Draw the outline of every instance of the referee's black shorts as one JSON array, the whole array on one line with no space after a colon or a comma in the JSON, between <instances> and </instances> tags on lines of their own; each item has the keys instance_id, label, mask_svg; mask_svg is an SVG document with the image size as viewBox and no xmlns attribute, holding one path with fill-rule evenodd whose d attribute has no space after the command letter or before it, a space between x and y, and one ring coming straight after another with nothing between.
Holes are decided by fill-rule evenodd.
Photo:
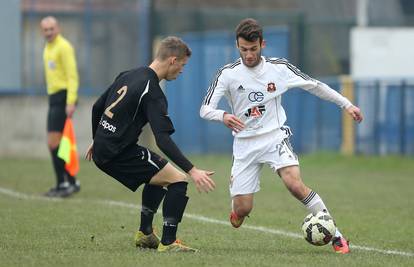
<instances>
[{"instance_id":1,"label":"referee's black shorts","mask_svg":"<svg viewBox=\"0 0 414 267\"><path fill-rule=\"evenodd\" d=\"M66 118L66 104L67 90L62 90L58 92L50 95L49 96L49 105L47 119L47 131L50 132L63 132L63 130Z\"/></svg>"},{"instance_id":2,"label":"referee's black shorts","mask_svg":"<svg viewBox=\"0 0 414 267\"><path fill-rule=\"evenodd\" d=\"M102 164L95 160L94 161L98 168L121 183L132 191L136 191L139 186L144 183L149 183L150 179L162 169L169 162L157 154L144 147L137 145L131 145L125 149L118 155L109 161Z\"/></svg>"}]
</instances>

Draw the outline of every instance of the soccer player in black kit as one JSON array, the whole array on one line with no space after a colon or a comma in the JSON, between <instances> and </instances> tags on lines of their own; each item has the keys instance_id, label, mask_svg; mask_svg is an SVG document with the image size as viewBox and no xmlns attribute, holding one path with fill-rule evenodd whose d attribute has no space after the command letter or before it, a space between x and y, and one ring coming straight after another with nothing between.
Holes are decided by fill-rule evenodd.
<instances>
[{"instance_id":1,"label":"soccer player in black kit","mask_svg":"<svg viewBox=\"0 0 414 267\"><path fill-rule=\"evenodd\" d=\"M137 144L138 138L144 126L149 123L154 134L157 145L164 154L192 178L199 192L207 192L215 189L215 183L210 177L214 172L198 169L185 157L170 137L175 130L167 110L167 100L159 85L160 80L174 80L181 73L191 54L191 50L180 38L171 36L163 39L152 63L147 67L141 67L120 73L112 84L99 98L92 107L92 127L93 141L86 152L86 158L94 161L97 167L134 192L143 183L141 219L139 231L135 235L136 247L156 249L160 252L171 251L186 251L194 252L198 250L183 245L176 237L177 227L181 221L188 199L186 195L187 187L186 175L173 166L165 159L148 149ZM163 230L161 240L153 233L153 217L161 202L164 198L162 209L163 217Z\"/></svg>"}]
</instances>

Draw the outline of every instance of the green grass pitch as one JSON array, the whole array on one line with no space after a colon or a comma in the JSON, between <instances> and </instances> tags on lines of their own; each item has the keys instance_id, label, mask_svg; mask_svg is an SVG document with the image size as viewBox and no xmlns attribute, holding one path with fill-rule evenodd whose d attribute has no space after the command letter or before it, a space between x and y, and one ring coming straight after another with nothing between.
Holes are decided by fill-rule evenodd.
<instances>
[{"instance_id":1,"label":"green grass pitch","mask_svg":"<svg viewBox=\"0 0 414 267\"><path fill-rule=\"evenodd\" d=\"M300 237L301 222L307 213L303 206L290 195L278 177L265 165L261 180L261 191L256 194L254 210L241 228L233 229L228 222L230 203L228 189L231 155L192 156L192 160L198 167L216 171L214 178L217 184L216 191L200 195L190 183L188 194L190 198L183 221L180 225L178 236L183 242L201 250L196 254L159 254L153 251L136 250L132 237L139 224L139 206L141 199L140 189L134 194L100 171L91 163L82 160L79 177L82 184L81 192L70 199L52 201L41 196L53 183L53 172L49 160L5 158L0 159L0 266L316 266L414 266L414 159L407 157L348 157L324 153L300 157L302 176L306 184L320 194L330 210L343 234L350 238L352 252L347 255L338 255L333 252L331 246L313 247ZM157 213L154 226L161 230L162 216Z\"/></svg>"}]
</instances>

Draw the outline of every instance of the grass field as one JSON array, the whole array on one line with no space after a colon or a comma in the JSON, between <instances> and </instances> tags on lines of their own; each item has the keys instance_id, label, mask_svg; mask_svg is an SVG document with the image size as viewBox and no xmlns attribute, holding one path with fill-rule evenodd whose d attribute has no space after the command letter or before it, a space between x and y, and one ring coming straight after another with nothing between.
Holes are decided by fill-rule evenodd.
<instances>
[{"instance_id":1,"label":"grass field","mask_svg":"<svg viewBox=\"0 0 414 267\"><path fill-rule=\"evenodd\" d=\"M102 173L90 162L81 162L81 192L72 198L54 201L40 196L53 182L52 169L49 160L31 159L0 159L0 266L251 266L414 266L414 162L413 158L387 157L344 157L333 154L320 154L301 157L302 175L306 183L323 197L341 230L351 241L352 254L336 255L330 246L314 247L301 238L300 225L307 212L300 203L291 197L281 182L268 168L264 169L261 181L261 191L256 195L254 211L240 229L233 229L227 221L230 204L228 193L228 179L231 160L230 156L191 157L198 166L217 171L214 177L218 188L210 194L199 194L192 185L189 191L190 199L185 216L179 230L179 237L186 243L201 250L198 254L159 254L153 251L141 251L136 249L133 242L133 235L139 223L140 192L132 193L111 178ZM156 214L156 227L161 228L161 214Z\"/></svg>"}]
</instances>

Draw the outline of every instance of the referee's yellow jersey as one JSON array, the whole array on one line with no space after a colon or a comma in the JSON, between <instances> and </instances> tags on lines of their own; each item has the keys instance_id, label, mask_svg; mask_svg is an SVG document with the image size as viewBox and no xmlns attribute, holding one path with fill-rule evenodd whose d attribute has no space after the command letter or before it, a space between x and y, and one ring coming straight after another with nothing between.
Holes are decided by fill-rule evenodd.
<instances>
[{"instance_id":1,"label":"referee's yellow jersey","mask_svg":"<svg viewBox=\"0 0 414 267\"><path fill-rule=\"evenodd\" d=\"M43 56L47 88L48 95L53 94L65 89L67 90L67 104L74 104L77 99L77 94L79 82L75 53L72 46L64 37L59 34L52 42L47 42L44 49Z\"/></svg>"}]
</instances>

